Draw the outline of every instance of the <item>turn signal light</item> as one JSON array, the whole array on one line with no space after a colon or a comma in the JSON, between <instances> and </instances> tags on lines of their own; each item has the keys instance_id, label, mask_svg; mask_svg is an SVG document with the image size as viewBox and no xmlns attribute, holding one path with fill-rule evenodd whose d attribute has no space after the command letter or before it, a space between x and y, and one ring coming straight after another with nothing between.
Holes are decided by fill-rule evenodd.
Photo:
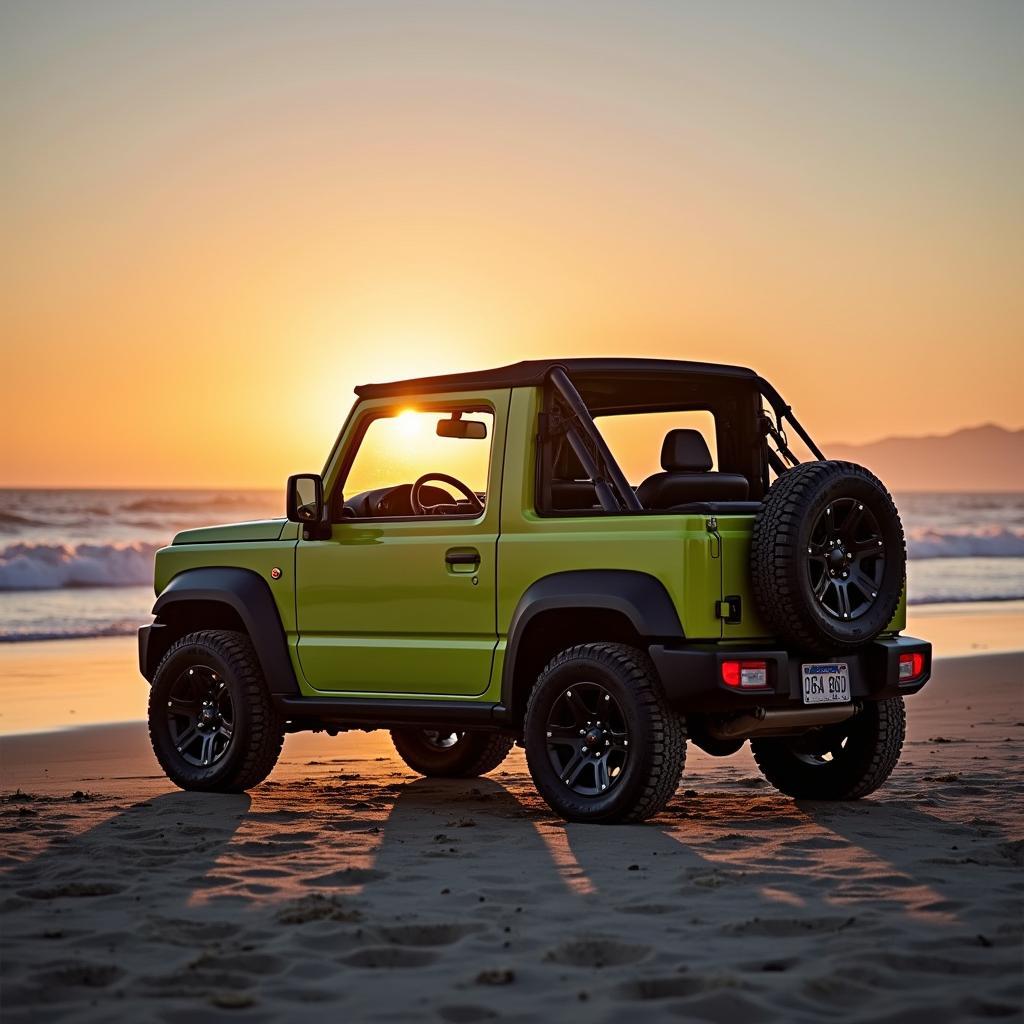
<instances>
[{"instance_id":1,"label":"turn signal light","mask_svg":"<svg viewBox=\"0 0 1024 1024\"><path fill-rule=\"evenodd\" d=\"M721 674L723 682L728 686L742 688L764 688L768 686L767 671L767 662L763 660L726 660L721 663Z\"/></svg>"},{"instance_id":2,"label":"turn signal light","mask_svg":"<svg viewBox=\"0 0 1024 1024\"><path fill-rule=\"evenodd\" d=\"M924 654L916 652L914 653L904 653L899 656L899 682L907 682L916 679L922 675L924 670Z\"/></svg>"}]
</instances>

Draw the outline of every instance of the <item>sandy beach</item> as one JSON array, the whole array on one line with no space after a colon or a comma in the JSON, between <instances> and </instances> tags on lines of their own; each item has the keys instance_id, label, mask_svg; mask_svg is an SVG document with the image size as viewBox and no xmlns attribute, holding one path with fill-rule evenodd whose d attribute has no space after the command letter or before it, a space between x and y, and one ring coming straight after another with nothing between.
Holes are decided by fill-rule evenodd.
<instances>
[{"instance_id":1,"label":"sandy beach","mask_svg":"<svg viewBox=\"0 0 1024 1024\"><path fill-rule=\"evenodd\" d=\"M1021 1016L1024 789L1019 767L1024 740L1022 653L962 653L965 648L1003 650L1021 637L1019 610L996 610L1003 620L933 610L912 624L944 654L928 687L909 702L909 735L902 762L886 788L856 804L795 803L763 783L747 753L716 761L691 747L684 783L666 812L644 827L586 827L557 821L535 793L519 749L488 778L463 782L419 780L395 757L384 734L292 735L272 779L246 796L179 793L161 776L137 721L7 737L2 740L3 1017L5 1021L434 1020L642 1020L928 1022ZM92 685L144 699L144 684L132 673L130 640L60 643L36 664L35 686L80 685L81 708L100 707ZM30 698L7 672L4 729ZM9 662L41 653L12 644L0 656Z\"/></svg>"}]
</instances>

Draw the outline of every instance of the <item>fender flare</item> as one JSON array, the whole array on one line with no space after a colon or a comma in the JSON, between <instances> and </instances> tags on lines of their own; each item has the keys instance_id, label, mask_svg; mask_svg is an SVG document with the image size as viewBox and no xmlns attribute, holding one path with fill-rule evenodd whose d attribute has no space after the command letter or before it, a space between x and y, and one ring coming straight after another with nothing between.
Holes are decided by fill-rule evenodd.
<instances>
[{"instance_id":1,"label":"fender flare","mask_svg":"<svg viewBox=\"0 0 1024 1024\"><path fill-rule=\"evenodd\" d=\"M520 643L531 621L539 614L558 609L592 609L618 612L625 616L639 635L654 640L682 640L684 633L676 607L663 583L652 575L636 570L603 569L599 570L567 570L539 578L526 589L513 612L508 631L501 686L502 702L505 707L512 707L514 683Z\"/></svg>"},{"instance_id":2,"label":"fender flare","mask_svg":"<svg viewBox=\"0 0 1024 1024\"><path fill-rule=\"evenodd\" d=\"M153 628L159 628L161 613L173 605L196 601L217 602L228 606L236 612L244 625L255 650L271 693L297 696L300 692L288 650L285 631L273 597L265 580L253 571L237 567L202 567L185 570L174 577L159 595L152 609L156 621ZM155 658L150 656L144 674L151 679L156 667Z\"/></svg>"}]
</instances>

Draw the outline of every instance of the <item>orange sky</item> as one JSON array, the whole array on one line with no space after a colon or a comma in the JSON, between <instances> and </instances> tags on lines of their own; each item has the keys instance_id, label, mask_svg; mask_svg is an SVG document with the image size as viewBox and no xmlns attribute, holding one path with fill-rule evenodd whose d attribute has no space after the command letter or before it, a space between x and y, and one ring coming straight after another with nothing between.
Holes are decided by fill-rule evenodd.
<instances>
[{"instance_id":1,"label":"orange sky","mask_svg":"<svg viewBox=\"0 0 1024 1024\"><path fill-rule=\"evenodd\" d=\"M985 421L1024 426L1024 266L1023 7L1010 3L916 5L471 3L111 4L6 4L0 14L0 174L3 420L0 485L277 486L288 472L320 468L358 382L465 369L544 355L621 354L705 359L753 365L776 383L820 440L866 441L891 433L932 433Z\"/></svg>"}]
</instances>

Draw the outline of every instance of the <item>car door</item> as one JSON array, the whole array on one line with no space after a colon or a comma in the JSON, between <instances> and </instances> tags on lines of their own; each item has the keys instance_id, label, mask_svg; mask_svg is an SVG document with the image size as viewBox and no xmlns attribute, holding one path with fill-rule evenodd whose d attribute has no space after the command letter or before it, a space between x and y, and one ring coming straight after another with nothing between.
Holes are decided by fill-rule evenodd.
<instances>
[{"instance_id":1,"label":"car door","mask_svg":"<svg viewBox=\"0 0 1024 1024\"><path fill-rule=\"evenodd\" d=\"M496 642L496 565L501 479L510 391L499 391L431 397L428 401L371 399L358 407L340 447L336 480L358 517L334 522L329 540L299 541L296 552L296 587L299 660L307 682L316 690L350 696L464 697L482 694L488 687ZM387 499L380 505L380 487L369 487L370 507L351 489L366 484L407 485L428 471L448 473L485 492L483 514L410 515L394 514ZM487 439L431 438L428 428L454 413L487 423ZM460 450L459 446L483 445L483 449ZM387 443L371 440L382 433Z\"/></svg>"}]
</instances>

